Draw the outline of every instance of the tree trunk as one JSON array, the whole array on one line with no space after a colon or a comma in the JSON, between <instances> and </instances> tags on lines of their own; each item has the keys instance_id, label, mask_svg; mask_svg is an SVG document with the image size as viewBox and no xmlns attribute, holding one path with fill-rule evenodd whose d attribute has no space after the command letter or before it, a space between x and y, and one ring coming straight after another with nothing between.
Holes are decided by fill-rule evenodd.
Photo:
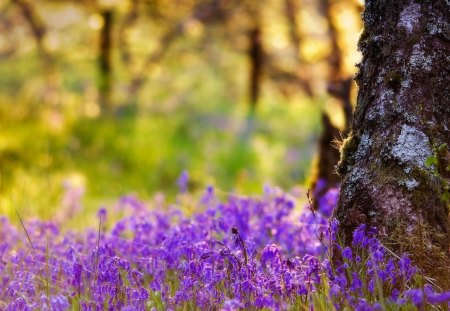
<instances>
[{"instance_id":1,"label":"tree trunk","mask_svg":"<svg viewBox=\"0 0 450 311\"><path fill-rule=\"evenodd\" d=\"M109 10L104 10L101 14L103 18L104 22L103 26L100 33L99 42L99 63L98 61L99 69L99 95L100 105L103 113L109 114L112 110L111 103L112 77L112 42L113 20L113 11L108 9Z\"/></svg>"},{"instance_id":2,"label":"tree trunk","mask_svg":"<svg viewBox=\"0 0 450 311\"><path fill-rule=\"evenodd\" d=\"M336 173L335 168L339 161L340 157L339 151L336 147L336 141L349 132L352 115L351 90L353 82L352 78L343 78L344 74L342 73L343 55L342 51L338 43L339 34L335 19L332 15L331 8L332 0L321 0L319 4L323 16L326 20L328 25L328 36L330 44L330 53L328 57L328 78L327 89L328 93L340 103L344 113L344 127L340 129L331 123L330 119L324 111L322 114L322 123L323 129L319 141L318 157L316 173L312 182L313 194L313 205L314 209L318 209L321 198L325 196L330 188L334 188L339 182L339 177Z\"/></svg>"},{"instance_id":3,"label":"tree trunk","mask_svg":"<svg viewBox=\"0 0 450 311\"><path fill-rule=\"evenodd\" d=\"M364 29L359 42L359 48L363 55L356 80L360 88L351 131L347 139L343 142L338 170L342 177L342 183L339 202L335 215L340 222L339 234L344 244L351 244L353 230L362 223L377 227L380 239L390 248L397 252L409 252L419 267L428 275L436 278L441 285L450 286L449 257L450 234L448 188L450 177L450 157L448 151L450 144L450 6L448 1L441 0L427 1L397 0L367 0L363 15Z\"/></svg>"},{"instance_id":4,"label":"tree trunk","mask_svg":"<svg viewBox=\"0 0 450 311\"><path fill-rule=\"evenodd\" d=\"M339 151L335 145L336 140L340 137L340 132L338 128L332 124L327 112L322 112L322 132L318 141L318 159L314 169L313 180L311 184L312 192L312 205L314 210L318 210L321 199L326 196L329 190L338 186L340 181L338 176L335 171L335 167L339 160Z\"/></svg>"},{"instance_id":5,"label":"tree trunk","mask_svg":"<svg viewBox=\"0 0 450 311\"><path fill-rule=\"evenodd\" d=\"M252 113L256 111L256 109L259 99L260 95L262 78L263 60L263 51L261 39L261 28L258 23L250 32L249 36L250 42L250 47L248 51L248 55L250 63L249 86L249 94L250 108Z\"/></svg>"}]
</instances>

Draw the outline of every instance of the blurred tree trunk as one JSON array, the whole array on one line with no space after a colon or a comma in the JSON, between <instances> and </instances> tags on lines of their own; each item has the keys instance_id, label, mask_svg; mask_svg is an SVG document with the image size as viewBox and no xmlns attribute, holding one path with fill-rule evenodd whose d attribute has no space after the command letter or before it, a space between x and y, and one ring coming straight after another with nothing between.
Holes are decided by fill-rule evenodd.
<instances>
[{"instance_id":1,"label":"blurred tree trunk","mask_svg":"<svg viewBox=\"0 0 450 311\"><path fill-rule=\"evenodd\" d=\"M350 121L352 117L351 90L353 78L343 78L343 54L338 42L339 34L335 18L333 17L331 8L332 0L321 0L319 4L321 12L328 24L328 36L330 47L330 53L328 57L328 75L327 90L329 94L339 102L344 114L344 127L340 129L332 123L326 112L322 112L322 132L319 141L318 156L316 172L312 183L313 193L313 205L316 210L318 207L318 203L331 187L335 187L339 183L340 179L335 170L340 158L339 150L336 147L336 141L348 134L350 126Z\"/></svg>"},{"instance_id":2,"label":"blurred tree trunk","mask_svg":"<svg viewBox=\"0 0 450 311\"><path fill-rule=\"evenodd\" d=\"M344 127L341 131L345 134L349 131L352 115L351 92L352 82L352 78L344 75L343 70L344 57L343 52L339 44L339 31L336 23L337 19L332 13L333 0L321 0L320 7L322 14L326 20L328 25L328 35L330 47L330 53L328 57L328 64L329 70L327 88L328 93L339 101L344 112Z\"/></svg>"},{"instance_id":3,"label":"blurred tree trunk","mask_svg":"<svg viewBox=\"0 0 450 311\"><path fill-rule=\"evenodd\" d=\"M101 28L99 40L99 58L98 62L99 68L99 79L98 83L99 93L99 97L100 105L102 113L111 113L112 109L111 105L112 77L112 44L113 22L113 10L108 9L101 12L101 16L103 17L103 27Z\"/></svg>"},{"instance_id":4,"label":"blurred tree trunk","mask_svg":"<svg viewBox=\"0 0 450 311\"><path fill-rule=\"evenodd\" d=\"M250 65L249 84L249 91L250 109L252 113L256 111L256 108L259 100L261 89L262 76L263 66L263 49L261 39L261 28L259 23L249 32L250 47L248 53Z\"/></svg>"},{"instance_id":5,"label":"blurred tree trunk","mask_svg":"<svg viewBox=\"0 0 450 311\"><path fill-rule=\"evenodd\" d=\"M319 207L320 199L326 195L329 189L338 186L340 179L335 170L335 166L337 165L339 158L339 151L336 147L335 141L340 137L340 132L338 128L333 125L327 113L322 112L322 131L318 143L318 156L312 183L313 194L312 199L313 207L316 211Z\"/></svg>"},{"instance_id":6,"label":"blurred tree trunk","mask_svg":"<svg viewBox=\"0 0 450 311\"><path fill-rule=\"evenodd\" d=\"M449 256L450 235L448 190L450 178L450 88L450 38L449 34L450 10L448 1L441 0L416 2L408 0L382 1L368 0L363 15L364 29L358 45L363 57L356 80L360 88L351 132L348 138L343 142L338 170L342 176L342 184L339 201L335 216L340 222L339 235L345 244L351 245L353 230L361 223L377 227L380 239L390 248L397 252L410 252L416 264L428 275L436 278L441 285L450 287Z\"/></svg>"}]
</instances>

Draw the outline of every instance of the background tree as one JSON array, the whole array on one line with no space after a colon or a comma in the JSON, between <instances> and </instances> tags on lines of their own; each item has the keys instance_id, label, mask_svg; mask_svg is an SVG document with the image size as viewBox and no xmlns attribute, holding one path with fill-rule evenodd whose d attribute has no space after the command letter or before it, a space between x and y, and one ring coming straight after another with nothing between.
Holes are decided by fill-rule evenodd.
<instances>
[{"instance_id":1,"label":"background tree","mask_svg":"<svg viewBox=\"0 0 450 311\"><path fill-rule=\"evenodd\" d=\"M321 198L326 195L329 189L335 187L339 184L340 178L335 170L340 158L339 150L336 142L349 133L353 109L352 99L353 77L344 71L344 52L342 47L342 35L339 30L338 18L334 12L333 8L337 5L338 1L332 0L321 0L319 3L319 8L327 23L327 35L329 43L330 51L327 57L328 68L327 85L328 94L336 101L343 116L342 124L339 126L332 122L328 112L322 111L322 132L318 142L318 157L312 184L313 194L313 203L316 209ZM334 109L333 113L338 113Z\"/></svg>"},{"instance_id":2,"label":"background tree","mask_svg":"<svg viewBox=\"0 0 450 311\"><path fill-rule=\"evenodd\" d=\"M103 19L103 25L100 32L99 43L99 79L98 83L99 95L99 103L102 111L106 113L110 113L112 108L111 107L112 76L113 67L112 63L113 39L114 11L110 9L104 9L100 14Z\"/></svg>"},{"instance_id":3,"label":"background tree","mask_svg":"<svg viewBox=\"0 0 450 311\"><path fill-rule=\"evenodd\" d=\"M352 238L351 232L361 223L377 227L380 237L388 248L401 252L408 251L426 274L434 277L447 288L450 284L449 259L450 230L449 219L449 203L450 159L448 149L450 145L450 63L448 57L450 53L450 38L449 34L450 8L448 1L411 1L407 0L385 1L368 0L363 14L364 28L358 47L364 56L356 80L359 86L358 99L351 132L343 143L338 171L343 177L336 217L340 221L339 234L346 244L351 244Z\"/></svg>"}]
</instances>

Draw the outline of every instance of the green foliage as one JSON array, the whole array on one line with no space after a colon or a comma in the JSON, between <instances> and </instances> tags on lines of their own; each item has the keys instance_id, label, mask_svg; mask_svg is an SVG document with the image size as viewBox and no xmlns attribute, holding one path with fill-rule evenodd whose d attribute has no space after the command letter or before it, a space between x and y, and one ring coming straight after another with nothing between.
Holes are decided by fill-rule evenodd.
<instances>
[{"instance_id":1,"label":"green foliage","mask_svg":"<svg viewBox=\"0 0 450 311\"><path fill-rule=\"evenodd\" d=\"M425 166L430 168L431 167L434 165L437 165L438 163L437 157L434 155L432 155L428 157L425 163Z\"/></svg>"},{"instance_id":2,"label":"green foliage","mask_svg":"<svg viewBox=\"0 0 450 311\"><path fill-rule=\"evenodd\" d=\"M176 181L182 170L188 170L191 177L190 189L194 191L201 190L208 184L213 184L226 191L236 190L248 193L256 192L265 181L285 186L303 182L307 176L315 146L313 137L319 132L319 108L311 104L283 105L278 102L267 103L250 126L245 114L245 105L231 105L225 101L218 101L211 105L195 102L187 103L175 111L152 113L141 111L136 114L126 114L116 117L100 117L92 118L78 115L69 105L66 110L53 111L42 107L37 114L30 116L28 108L34 103L22 98L23 102L8 111L9 102L0 105L0 111L4 126L0 134L1 191L0 210L3 214L12 214L12 204L27 216L37 214L44 218L53 218L63 195L63 184L66 180L77 183L87 189L84 202L87 212L101 205L110 203L110 198L123 194L135 193L145 199L162 190L170 196L176 192ZM304 123L297 122L304 117ZM51 124L59 120L61 124Z\"/></svg>"},{"instance_id":3,"label":"green foliage","mask_svg":"<svg viewBox=\"0 0 450 311\"><path fill-rule=\"evenodd\" d=\"M213 17L202 19L192 17L211 10L195 1L179 3L166 2L159 10L152 3L153 14L146 14L147 4L139 4L137 15L131 19L133 6L125 0L111 5L115 15L114 34L111 56L111 113L107 114L100 110L99 83L99 50L103 21L101 17L102 4L86 5L82 3L50 3L46 1L23 1L30 4L31 12L47 27L42 39L46 57L39 51L30 26L12 4L4 19L12 22L11 36L17 44L17 49L0 67L0 150L1 184L0 213L9 214L14 203L22 212L49 218L57 212L56 207L63 196L62 185L66 179L84 186L87 190L84 203L88 210L110 203L110 197L132 192L146 199L159 190L173 196L175 181L183 169L189 170L191 191L212 184L226 191L236 190L246 193L255 192L264 181L287 187L306 181L320 126L319 110L324 106L324 98L311 100L302 96L297 74L301 69L294 56L279 55L276 42L291 44L285 34L280 37L267 30L286 22L284 7L273 1L263 9L277 14L264 20L262 40L276 72L268 66L261 87L262 92L254 122L249 127L248 114L248 55L246 46L248 21L247 13L239 9L224 20ZM315 49L304 49L302 58L310 62L327 52L326 43ZM326 77L324 58L320 61L318 74L301 77L315 85L315 80L323 81ZM305 47L316 47L316 41L327 41L315 37L305 41ZM133 93L133 79L142 79L142 85Z\"/></svg>"}]
</instances>

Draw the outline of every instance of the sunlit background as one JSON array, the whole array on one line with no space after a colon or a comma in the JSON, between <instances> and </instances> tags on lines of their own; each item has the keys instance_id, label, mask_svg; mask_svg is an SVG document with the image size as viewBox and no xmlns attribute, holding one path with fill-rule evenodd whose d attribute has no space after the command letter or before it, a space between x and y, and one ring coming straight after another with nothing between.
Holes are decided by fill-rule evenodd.
<instances>
[{"instance_id":1,"label":"sunlit background","mask_svg":"<svg viewBox=\"0 0 450 311\"><path fill-rule=\"evenodd\" d=\"M161 191L170 196L177 192L176 181L182 171L188 171L190 191L199 191L209 184L219 189L249 194L260 192L265 182L288 190L299 185L308 185L322 127L322 112L327 112L335 126L342 130L346 124L341 99L329 87L352 78L359 56L356 47L361 25L360 18L362 3L355 0L98 0L0 0L0 213L10 215L16 208L26 216L55 217L59 205L74 201L67 196L80 197L87 212L109 203L121 195L133 193L145 199ZM350 99L354 102L355 85Z\"/></svg>"}]
</instances>

